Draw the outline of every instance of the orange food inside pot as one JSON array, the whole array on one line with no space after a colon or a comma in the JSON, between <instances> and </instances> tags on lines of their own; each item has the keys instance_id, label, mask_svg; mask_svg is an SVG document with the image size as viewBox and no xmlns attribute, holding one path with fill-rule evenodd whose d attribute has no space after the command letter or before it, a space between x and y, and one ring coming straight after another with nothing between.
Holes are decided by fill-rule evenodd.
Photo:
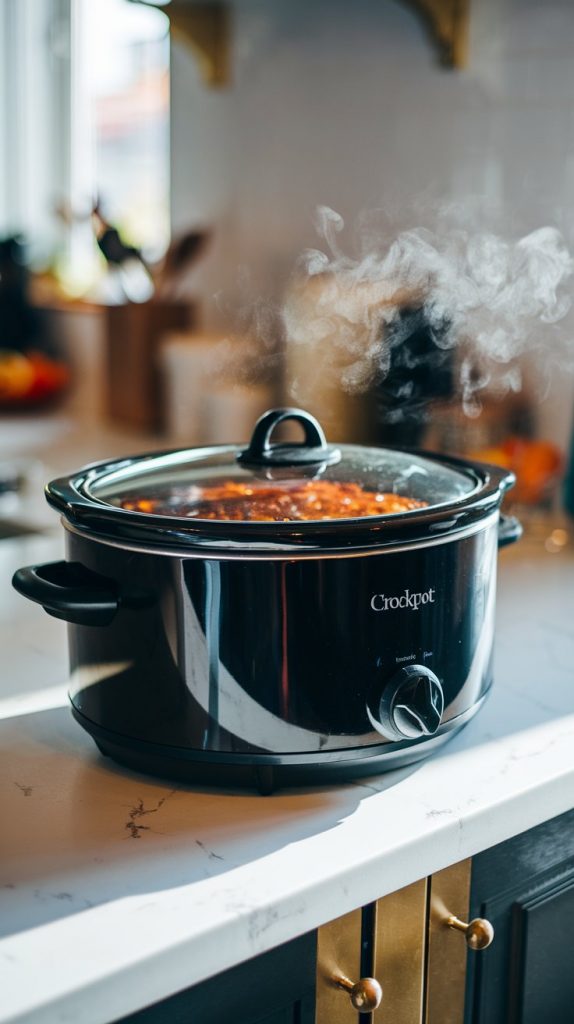
<instances>
[{"instance_id":1,"label":"orange food inside pot","mask_svg":"<svg viewBox=\"0 0 574 1024\"><path fill-rule=\"evenodd\" d=\"M211 486L173 489L168 496L125 499L122 503L124 509L152 514L225 521L273 521L278 522L331 520L395 514L425 507L427 502L391 493L365 490L357 483L322 480L311 480L282 484L230 481Z\"/></svg>"}]
</instances>

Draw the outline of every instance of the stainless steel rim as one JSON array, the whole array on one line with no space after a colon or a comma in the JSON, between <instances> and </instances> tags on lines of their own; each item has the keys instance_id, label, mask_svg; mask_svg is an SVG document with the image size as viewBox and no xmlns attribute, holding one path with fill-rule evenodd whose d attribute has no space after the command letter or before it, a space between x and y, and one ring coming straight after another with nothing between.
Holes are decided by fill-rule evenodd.
<instances>
[{"instance_id":1,"label":"stainless steel rim","mask_svg":"<svg viewBox=\"0 0 574 1024\"><path fill-rule=\"evenodd\" d=\"M380 545L376 547L349 551L345 549L337 550L304 552L291 549L287 551L266 551L258 552L244 548L217 553L210 550L203 551L189 548L158 547L115 540L83 532L63 517L61 519L63 527L71 533L84 539L104 546L137 553L158 555L183 559L197 559L204 561L289 561L361 558L439 546L467 538L481 532L498 523L500 510L496 509L493 513L473 524L458 530L452 530L439 537L389 546Z\"/></svg>"}]
</instances>

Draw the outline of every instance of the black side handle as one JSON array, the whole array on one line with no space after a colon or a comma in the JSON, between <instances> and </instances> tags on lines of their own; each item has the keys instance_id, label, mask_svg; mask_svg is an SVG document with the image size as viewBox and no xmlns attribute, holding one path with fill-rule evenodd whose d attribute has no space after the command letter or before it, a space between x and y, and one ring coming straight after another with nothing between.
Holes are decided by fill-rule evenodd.
<instances>
[{"instance_id":1,"label":"black side handle","mask_svg":"<svg viewBox=\"0 0 574 1024\"><path fill-rule=\"evenodd\" d=\"M90 626L104 626L111 623L119 607L120 602L117 587L113 580L86 568L81 563L60 561L20 568L13 576L12 584L19 593L42 606L48 614L71 623Z\"/></svg>"},{"instance_id":2,"label":"black side handle","mask_svg":"<svg viewBox=\"0 0 574 1024\"><path fill-rule=\"evenodd\" d=\"M340 450L327 445L325 435L318 421L311 415L302 410L294 408L280 408L268 411L260 417L255 426L249 446L238 454L237 461L246 466L292 466L318 464L334 464L342 458ZM277 425L285 420L294 420L303 426L305 436L303 442L297 444L271 443L271 436Z\"/></svg>"},{"instance_id":3,"label":"black side handle","mask_svg":"<svg viewBox=\"0 0 574 1024\"><path fill-rule=\"evenodd\" d=\"M523 532L523 527L519 520L515 517L500 513L498 533L498 549L507 546L519 540Z\"/></svg>"}]
</instances>

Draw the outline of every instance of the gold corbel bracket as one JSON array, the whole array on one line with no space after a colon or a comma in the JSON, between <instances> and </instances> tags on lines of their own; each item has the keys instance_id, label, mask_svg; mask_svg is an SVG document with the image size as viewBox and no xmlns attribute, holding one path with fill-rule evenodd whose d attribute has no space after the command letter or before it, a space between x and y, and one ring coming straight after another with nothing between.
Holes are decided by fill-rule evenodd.
<instances>
[{"instance_id":1,"label":"gold corbel bracket","mask_svg":"<svg viewBox=\"0 0 574 1024\"><path fill-rule=\"evenodd\" d=\"M425 23L431 37L438 49L440 62L443 66L458 69L466 67L468 60L468 33L470 0L401 0L417 11Z\"/></svg>"},{"instance_id":2,"label":"gold corbel bracket","mask_svg":"<svg viewBox=\"0 0 574 1024\"><path fill-rule=\"evenodd\" d=\"M181 42L192 50L198 59L203 82L212 87L221 87L230 83L230 13L229 4L224 2L203 3L190 0L173 0L164 10L169 17L173 38Z\"/></svg>"}]
</instances>

